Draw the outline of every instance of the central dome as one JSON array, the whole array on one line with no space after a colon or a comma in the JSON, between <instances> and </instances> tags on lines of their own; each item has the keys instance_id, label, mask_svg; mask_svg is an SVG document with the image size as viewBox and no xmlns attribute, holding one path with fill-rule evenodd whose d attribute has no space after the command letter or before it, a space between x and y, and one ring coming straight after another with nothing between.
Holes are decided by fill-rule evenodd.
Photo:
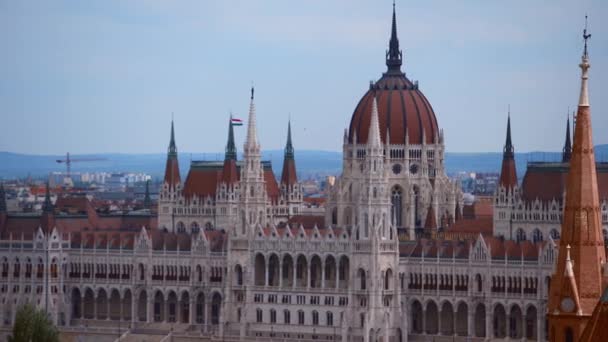
<instances>
[{"instance_id":1,"label":"central dome","mask_svg":"<svg viewBox=\"0 0 608 342\"><path fill-rule=\"evenodd\" d=\"M388 50L386 54L386 62L388 69L376 83L371 84L370 88L362 98L355 109L350 122L348 139L350 143L363 144L367 142L371 118L373 97L376 96L380 131L382 143L386 143L387 131L390 136L390 144L404 144L406 135L407 134L409 144L433 144L439 137L438 123L432 107L427 99L418 88L418 84L410 81L401 70L402 60L402 53L399 49L399 44L397 36L395 12L393 7L393 16L391 37Z\"/></svg>"}]
</instances>

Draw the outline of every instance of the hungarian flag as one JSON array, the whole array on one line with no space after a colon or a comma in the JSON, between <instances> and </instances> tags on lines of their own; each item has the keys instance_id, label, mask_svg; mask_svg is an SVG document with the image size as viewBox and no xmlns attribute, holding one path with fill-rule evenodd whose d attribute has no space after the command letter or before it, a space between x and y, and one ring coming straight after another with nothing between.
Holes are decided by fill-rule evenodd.
<instances>
[{"instance_id":1,"label":"hungarian flag","mask_svg":"<svg viewBox=\"0 0 608 342\"><path fill-rule=\"evenodd\" d=\"M242 120L240 119L235 118L231 118L230 121L233 126L242 126L243 124Z\"/></svg>"}]
</instances>

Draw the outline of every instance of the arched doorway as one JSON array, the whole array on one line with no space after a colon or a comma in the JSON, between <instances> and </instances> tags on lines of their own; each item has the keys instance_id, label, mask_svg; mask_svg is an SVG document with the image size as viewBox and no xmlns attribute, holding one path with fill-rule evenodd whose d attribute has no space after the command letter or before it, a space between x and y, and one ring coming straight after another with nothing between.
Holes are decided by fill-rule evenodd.
<instances>
[{"instance_id":1,"label":"arched doorway","mask_svg":"<svg viewBox=\"0 0 608 342\"><path fill-rule=\"evenodd\" d=\"M438 310L437 306L434 301L429 301L427 304L426 311L426 315L425 320L426 324L426 333L434 335L438 333Z\"/></svg>"},{"instance_id":2,"label":"arched doorway","mask_svg":"<svg viewBox=\"0 0 608 342\"><path fill-rule=\"evenodd\" d=\"M138 306L137 308L138 314L137 316L139 321L143 322L147 321L147 292L144 290L139 293L138 302Z\"/></svg>"},{"instance_id":3,"label":"arched doorway","mask_svg":"<svg viewBox=\"0 0 608 342\"><path fill-rule=\"evenodd\" d=\"M411 332L415 334L422 334L423 332L423 312L421 303L416 300L412 302L411 307Z\"/></svg>"},{"instance_id":4,"label":"arched doorway","mask_svg":"<svg viewBox=\"0 0 608 342\"><path fill-rule=\"evenodd\" d=\"M271 286L278 286L279 284L279 259L277 255L276 254L272 254L269 259L268 264L268 285Z\"/></svg>"},{"instance_id":5,"label":"arched doorway","mask_svg":"<svg viewBox=\"0 0 608 342\"><path fill-rule=\"evenodd\" d=\"M475 336L478 337L485 337L486 335L486 312L485 305L480 303L476 306L475 311Z\"/></svg>"},{"instance_id":6,"label":"arched doorway","mask_svg":"<svg viewBox=\"0 0 608 342\"><path fill-rule=\"evenodd\" d=\"M504 308L501 304L497 304L494 309L493 318L493 333L495 338L504 338L507 336L506 323L506 313Z\"/></svg>"},{"instance_id":7,"label":"arched doorway","mask_svg":"<svg viewBox=\"0 0 608 342\"><path fill-rule=\"evenodd\" d=\"M265 275L266 270L265 257L261 254L257 254L255 258L255 285L259 286L263 286L266 285L266 273Z\"/></svg>"},{"instance_id":8,"label":"arched doorway","mask_svg":"<svg viewBox=\"0 0 608 342\"><path fill-rule=\"evenodd\" d=\"M521 339L523 336L523 317L521 309L518 305L513 305L511 308L509 318L509 337L516 339Z\"/></svg>"},{"instance_id":9,"label":"arched doorway","mask_svg":"<svg viewBox=\"0 0 608 342\"><path fill-rule=\"evenodd\" d=\"M443 304L441 308L441 333L444 335L454 335L454 312L453 307L451 303L446 301Z\"/></svg>"},{"instance_id":10,"label":"arched doorway","mask_svg":"<svg viewBox=\"0 0 608 342\"><path fill-rule=\"evenodd\" d=\"M455 319L455 331L458 336L468 336L468 307L466 303L460 302L457 307L457 311Z\"/></svg>"},{"instance_id":11,"label":"arched doorway","mask_svg":"<svg viewBox=\"0 0 608 342\"><path fill-rule=\"evenodd\" d=\"M157 291L154 298L154 321L157 322L161 322L165 320L165 302L164 297L161 291Z\"/></svg>"},{"instance_id":12,"label":"arched doorway","mask_svg":"<svg viewBox=\"0 0 608 342\"><path fill-rule=\"evenodd\" d=\"M293 259L290 254L286 254L283 258L282 268L282 279L283 277L282 283L283 287L292 287L293 285L293 274L294 270Z\"/></svg>"},{"instance_id":13,"label":"arched doorway","mask_svg":"<svg viewBox=\"0 0 608 342\"><path fill-rule=\"evenodd\" d=\"M80 290L77 288L73 288L72 291L71 301L72 303L72 318L75 319L82 318L82 314L81 310L82 306L82 298Z\"/></svg>"},{"instance_id":14,"label":"arched doorway","mask_svg":"<svg viewBox=\"0 0 608 342\"><path fill-rule=\"evenodd\" d=\"M532 306L530 306L526 311L526 322L525 324L526 338L530 340L535 340L537 336L537 312L536 307Z\"/></svg>"},{"instance_id":15,"label":"arched doorway","mask_svg":"<svg viewBox=\"0 0 608 342\"><path fill-rule=\"evenodd\" d=\"M212 299L211 312L211 324L216 325L218 325L220 320L221 310L221 303L222 299L220 294L216 292L213 295Z\"/></svg>"}]
</instances>

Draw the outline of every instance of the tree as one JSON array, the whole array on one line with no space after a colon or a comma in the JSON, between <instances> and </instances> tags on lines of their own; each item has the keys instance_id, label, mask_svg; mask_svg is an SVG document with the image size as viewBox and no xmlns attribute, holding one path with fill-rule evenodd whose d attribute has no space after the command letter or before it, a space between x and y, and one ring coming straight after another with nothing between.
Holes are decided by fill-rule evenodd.
<instances>
[{"instance_id":1,"label":"tree","mask_svg":"<svg viewBox=\"0 0 608 342\"><path fill-rule=\"evenodd\" d=\"M51 320L49 319L44 311L38 310L33 306L29 304L25 304L17 311L12 334L7 341L12 342L59 342L59 334L57 329Z\"/></svg>"}]
</instances>

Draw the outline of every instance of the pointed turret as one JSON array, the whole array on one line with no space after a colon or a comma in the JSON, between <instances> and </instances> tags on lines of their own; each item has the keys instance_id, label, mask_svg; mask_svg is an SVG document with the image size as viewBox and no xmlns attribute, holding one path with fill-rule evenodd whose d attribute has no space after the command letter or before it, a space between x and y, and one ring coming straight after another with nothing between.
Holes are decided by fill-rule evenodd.
<instances>
[{"instance_id":1,"label":"pointed turret","mask_svg":"<svg viewBox=\"0 0 608 342\"><path fill-rule=\"evenodd\" d=\"M582 71L581 80L581 88L574 132L572 152L566 186L566 193L557 266L551 282L548 310L549 329L550 333L549 340L554 341L567 340L565 331L571 331L572 340L578 340L594 309L603 291L604 280L602 269L606 259L602 229L601 212L599 202L598 186L592 137L591 116L587 88L589 61L587 50L587 39L591 36L584 30L585 47L580 66ZM576 306L576 300L569 284L571 280L563 270L568 268L568 263L574 264L574 283L580 296L580 311ZM571 249L565 247L570 245Z\"/></svg>"},{"instance_id":2,"label":"pointed turret","mask_svg":"<svg viewBox=\"0 0 608 342\"><path fill-rule=\"evenodd\" d=\"M147 180L145 184L145 193L143 203L144 208L149 209L152 207L152 203L149 190L149 180Z\"/></svg>"},{"instance_id":3,"label":"pointed turret","mask_svg":"<svg viewBox=\"0 0 608 342\"><path fill-rule=\"evenodd\" d=\"M174 189L181 181L178 161L177 148L175 142L174 123L172 119L171 124L170 143L169 145L166 166L164 180L164 182L168 184L170 188Z\"/></svg>"},{"instance_id":4,"label":"pointed turret","mask_svg":"<svg viewBox=\"0 0 608 342\"><path fill-rule=\"evenodd\" d=\"M399 41L397 35L396 14L395 7L395 3L393 3L392 23L391 30L391 35L389 43L389 48L386 54L386 64L388 68L388 73L394 73L401 74L402 56L402 52L399 48Z\"/></svg>"},{"instance_id":5,"label":"pointed turret","mask_svg":"<svg viewBox=\"0 0 608 342\"><path fill-rule=\"evenodd\" d=\"M377 103L375 95L372 104L372 114L370 123L369 136L367 142L368 146L377 148L382 146L381 140L378 113L378 108Z\"/></svg>"},{"instance_id":6,"label":"pointed turret","mask_svg":"<svg viewBox=\"0 0 608 342\"><path fill-rule=\"evenodd\" d=\"M249 107L248 125L247 134L245 142L245 153L249 153L253 151L257 151L259 149L259 145L257 137L256 118L256 114L254 100L254 89L252 86L251 90L250 109Z\"/></svg>"},{"instance_id":7,"label":"pointed turret","mask_svg":"<svg viewBox=\"0 0 608 342\"><path fill-rule=\"evenodd\" d=\"M510 116L510 112L509 110L507 125L506 140L505 145L503 151L503 158L501 170L500 181L500 186L501 186L507 189L512 189L517 186L517 178L515 162L514 157L514 148L512 144L511 133Z\"/></svg>"},{"instance_id":8,"label":"pointed turret","mask_svg":"<svg viewBox=\"0 0 608 342\"><path fill-rule=\"evenodd\" d=\"M567 122L566 133L565 142L562 155L562 162L565 163L570 162L571 158L572 150L570 132L570 121L568 116Z\"/></svg>"},{"instance_id":9,"label":"pointed turret","mask_svg":"<svg viewBox=\"0 0 608 342\"><path fill-rule=\"evenodd\" d=\"M297 183L297 179L295 163L294 150L292 143L291 130L291 125L289 120L288 125L287 136L287 140L285 150L283 167L281 179L281 184L292 185Z\"/></svg>"},{"instance_id":10,"label":"pointed turret","mask_svg":"<svg viewBox=\"0 0 608 342\"><path fill-rule=\"evenodd\" d=\"M229 120L228 139L226 146L225 157L223 169L222 174L222 179L224 183L229 184L234 184L238 179L237 167L236 166L237 152L235 143L234 138L234 131L233 127L232 118Z\"/></svg>"}]
</instances>

